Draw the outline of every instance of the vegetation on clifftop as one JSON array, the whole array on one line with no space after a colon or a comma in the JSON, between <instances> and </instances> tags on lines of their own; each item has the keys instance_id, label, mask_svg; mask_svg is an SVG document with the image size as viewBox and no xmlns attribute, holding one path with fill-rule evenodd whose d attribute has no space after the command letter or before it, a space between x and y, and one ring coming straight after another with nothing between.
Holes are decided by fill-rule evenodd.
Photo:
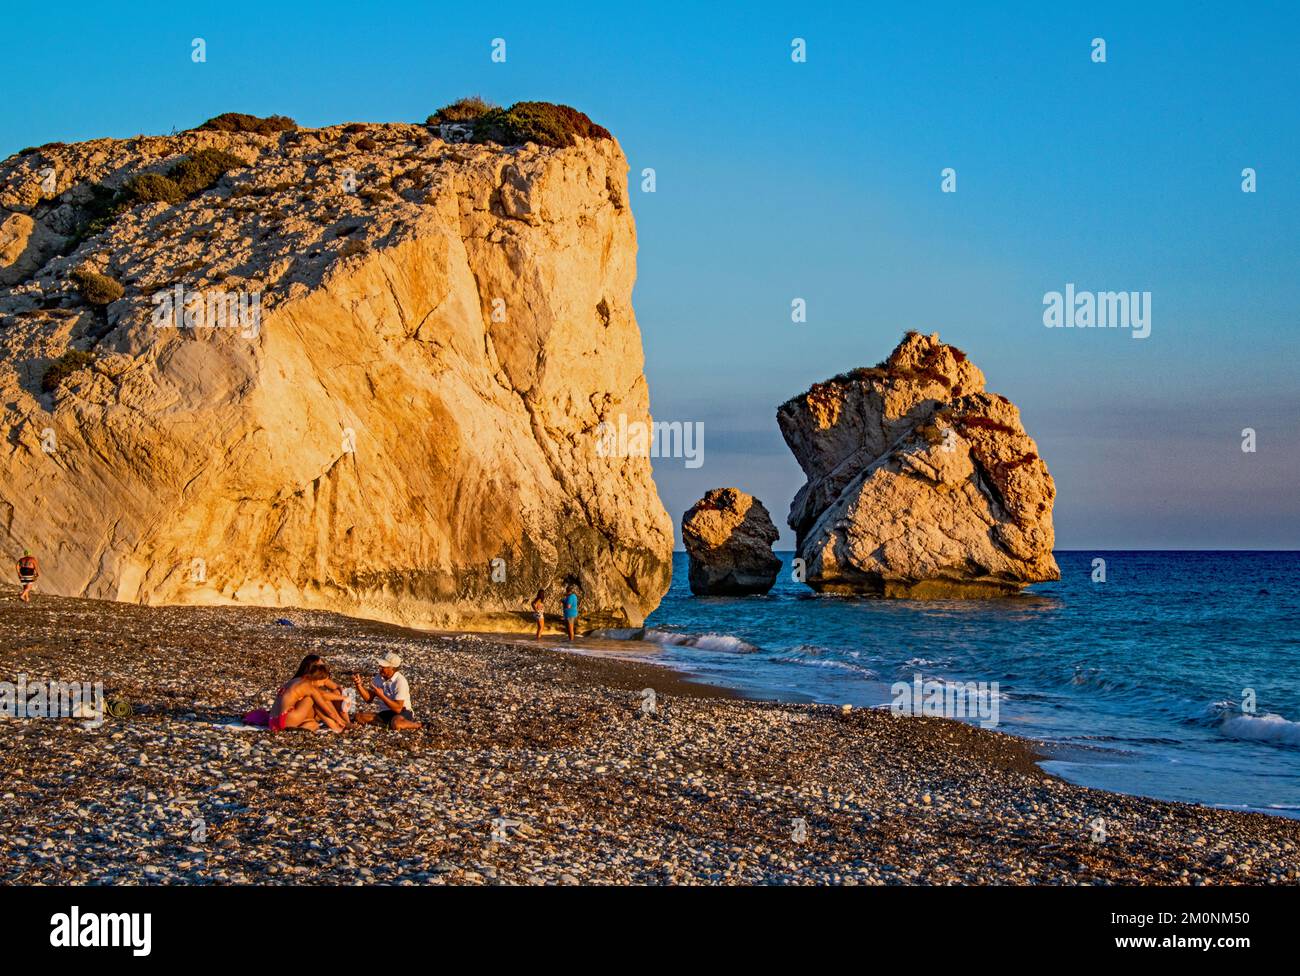
<instances>
[{"instance_id":1,"label":"vegetation on clifftop","mask_svg":"<svg viewBox=\"0 0 1300 976\"><path fill-rule=\"evenodd\" d=\"M293 119L286 116L276 115L261 117L243 113L227 112L212 118L196 127L196 131L212 131L236 133L250 133L267 136L298 129L297 123Z\"/></svg>"},{"instance_id":2,"label":"vegetation on clifftop","mask_svg":"<svg viewBox=\"0 0 1300 976\"><path fill-rule=\"evenodd\" d=\"M171 204L179 203L185 196L176 182L166 175L151 172L138 175L127 184L126 199L119 201L126 204L161 202Z\"/></svg>"},{"instance_id":3,"label":"vegetation on clifftop","mask_svg":"<svg viewBox=\"0 0 1300 976\"><path fill-rule=\"evenodd\" d=\"M169 170L168 177L176 183L185 199L199 194L212 187L228 171L249 165L242 159L231 153L216 149L202 149L178 163Z\"/></svg>"},{"instance_id":4,"label":"vegetation on clifftop","mask_svg":"<svg viewBox=\"0 0 1300 976\"><path fill-rule=\"evenodd\" d=\"M490 112L498 111L499 107L476 95L463 98L441 108L426 120L427 125L437 125L445 123L466 122L476 119Z\"/></svg>"},{"instance_id":5,"label":"vegetation on clifftop","mask_svg":"<svg viewBox=\"0 0 1300 976\"><path fill-rule=\"evenodd\" d=\"M517 102L507 109L498 108L475 96L462 99L443 107L426 119L429 125L457 122L468 124L472 130L471 141L478 143L491 142L508 146L520 145L530 142L555 148L571 147L579 139L612 139L608 130L596 124L584 113L565 105L536 101Z\"/></svg>"},{"instance_id":6,"label":"vegetation on clifftop","mask_svg":"<svg viewBox=\"0 0 1300 976\"><path fill-rule=\"evenodd\" d=\"M81 208L81 221L77 233L72 236L67 253L71 253L82 241L107 229L124 211L139 204L160 202L175 205L200 194L211 188L228 171L248 165L242 158L223 150L209 148L200 150L174 164L166 173L148 172L139 174L129 180L120 192L100 184L91 186L91 200Z\"/></svg>"}]
</instances>

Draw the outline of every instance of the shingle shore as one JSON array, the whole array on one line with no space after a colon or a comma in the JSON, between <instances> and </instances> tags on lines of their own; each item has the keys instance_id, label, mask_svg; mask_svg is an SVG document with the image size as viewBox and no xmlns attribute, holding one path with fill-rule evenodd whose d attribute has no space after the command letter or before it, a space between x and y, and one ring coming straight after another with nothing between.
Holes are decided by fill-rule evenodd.
<instances>
[{"instance_id":1,"label":"shingle shore","mask_svg":"<svg viewBox=\"0 0 1300 976\"><path fill-rule=\"evenodd\" d=\"M687 682L667 669L475 636L428 635L326 613L247 608L157 608L38 596L26 607L7 593L0 600L0 680L103 681L108 698L130 702L132 715L91 730L75 719L0 719L0 884L175 884L910 883L1295 884L1300 876L1300 822L1111 794L1065 784L1037 768L1031 742L953 722L831 707L753 702ZM321 653L340 678L389 649L403 655L423 730L409 734L357 728L342 735L240 731L216 726L268 701L305 653ZM655 689L656 713L644 714L642 688Z\"/></svg>"}]
</instances>

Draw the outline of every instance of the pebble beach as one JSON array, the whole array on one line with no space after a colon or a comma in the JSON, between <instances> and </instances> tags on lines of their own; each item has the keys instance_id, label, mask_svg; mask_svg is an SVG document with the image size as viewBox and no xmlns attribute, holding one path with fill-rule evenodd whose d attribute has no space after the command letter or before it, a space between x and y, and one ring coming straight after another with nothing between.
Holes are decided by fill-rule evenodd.
<instances>
[{"instance_id":1,"label":"pebble beach","mask_svg":"<svg viewBox=\"0 0 1300 976\"><path fill-rule=\"evenodd\" d=\"M36 595L28 606L9 593L0 598L0 680L99 681L121 714L94 728L77 719L4 718L0 730L0 883L113 885L804 884L1295 884L1300 878L1300 821L1145 799L1072 786L1041 771L1033 742L945 719L896 717L885 711L750 701L650 664L561 652L550 643L476 635L429 634L322 612L237 607L148 607ZM307 653L321 654L341 682L390 650L402 655L422 730L402 733L375 727L277 734L240 727L239 716L265 706Z\"/></svg>"}]
</instances>

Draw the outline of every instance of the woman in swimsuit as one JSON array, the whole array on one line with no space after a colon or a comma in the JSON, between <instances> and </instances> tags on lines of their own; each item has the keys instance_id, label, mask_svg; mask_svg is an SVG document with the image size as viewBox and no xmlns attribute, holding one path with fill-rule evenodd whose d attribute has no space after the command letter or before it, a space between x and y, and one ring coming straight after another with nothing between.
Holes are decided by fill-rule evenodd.
<instances>
[{"instance_id":1,"label":"woman in swimsuit","mask_svg":"<svg viewBox=\"0 0 1300 976\"><path fill-rule=\"evenodd\" d=\"M325 713L316 717L322 720L326 717L332 718L344 725L350 724L348 708L344 703L347 699L347 692L330 678L326 675L314 689L316 699L317 711ZM324 667L322 656L315 654L308 654L303 659L294 677L301 678L305 676L313 665L320 663ZM355 700L351 704L355 710Z\"/></svg>"},{"instance_id":2,"label":"woman in swimsuit","mask_svg":"<svg viewBox=\"0 0 1300 976\"><path fill-rule=\"evenodd\" d=\"M296 728L317 729L322 722L333 731L342 731L347 722L332 705L330 694L325 687L326 682L332 684L327 667L319 661L308 666L305 674L295 677L278 691L271 713L269 727L273 732ZM338 694L338 700L342 700L342 695Z\"/></svg>"},{"instance_id":3,"label":"woman in swimsuit","mask_svg":"<svg viewBox=\"0 0 1300 976\"><path fill-rule=\"evenodd\" d=\"M297 670L294 677L297 678L305 677L307 673L314 664L324 664L322 657L316 654L309 654L304 657ZM341 687L327 676L321 683L321 687L332 692L341 692Z\"/></svg>"},{"instance_id":4,"label":"woman in swimsuit","mask_svg":"<svg viewBox=\"0 0 1300 976\"><path fill-rule=\"evenodd\" d=\"M19 573L19 580L22 587L21 598L23 602L30 602L30 592L34 585L39 574L39 566L36 559L29 550L24 550L24 554L18 561L17 566Z\"/></svg>"},{"instance_id":5,"label":"woman in swimsuit","mask_svg":"<svg viewBox=\"0 0 1300 976\"><path fill-rule=\"evenodd\" d=\"M541 640L544 621L545 593L545 589L539 589L535 598L531 605L535 615L537 627L536 640Z\"/></svg>"}]
</instances>

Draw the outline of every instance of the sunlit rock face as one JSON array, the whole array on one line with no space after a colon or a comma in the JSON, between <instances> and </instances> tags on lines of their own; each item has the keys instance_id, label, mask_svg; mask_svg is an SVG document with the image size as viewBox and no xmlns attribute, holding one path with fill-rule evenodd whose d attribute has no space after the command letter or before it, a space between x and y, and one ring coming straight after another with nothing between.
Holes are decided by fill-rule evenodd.
<instances>
[{"instance_id":1,"label":"sunlit rock face","mask_svg":"<svg viewBox=\"0 0 1300 976\"><path fill-rule=\"evenodd\" d=\"M1030 583L1060 578L1052 553L1054 484L1033 440L1024 432L1016 406L1004 397L984 391L984 376L960 350L940 342L937 335L908 334L885 362L822 382L779 407L777 417L782 433L808 479L792 502L789 518L808 585L823 592L918 598L984 597L1009 594Z\"/></svg>"},{"instance_id":2,"label":"sunlit rock face","mask_svg":"<svg viewBox=\"0 0 1300 976\"><path fill-rule=\"evenodd\" d=\"M710 490L684 514L682 524L683 542L689 557L689 585L695 595L741 595L764 594L771 590L782 563L771 549L780 535L767 510L759 500L735 487Z\"/></svg>"},{"instance_id":3,"label":"sunlit rock face","mask_svg":"<svg viewBox=\"0 0 1300 976\"><path fill-rule=\"evenodd\" d=\"M582 140L568 148L450 145L425 126L396 124L303 129L273 134L206 132L44 147L0 162L0 373L6 458L0 486L0 530L7 550L31 547L42 560L45 592L149 603L244 603L322 608L418 626L514 627L538 588L576 577L582 588L584 625L640 624L669 586L673 534L644 456L621 457L597 450L596 427L617 418L650 423L641 340L631 305L637 240L626 193L627 161L613 139ZM105 194L207 148L231 152L245 163L190 200L136 204L105 224L90 221ZM94 306L70 277L77 270L96 270L124 286L122 298ZM50 365L73 348L90 354L54 390L42 389Z\"/></svg>"}]
</instances>

